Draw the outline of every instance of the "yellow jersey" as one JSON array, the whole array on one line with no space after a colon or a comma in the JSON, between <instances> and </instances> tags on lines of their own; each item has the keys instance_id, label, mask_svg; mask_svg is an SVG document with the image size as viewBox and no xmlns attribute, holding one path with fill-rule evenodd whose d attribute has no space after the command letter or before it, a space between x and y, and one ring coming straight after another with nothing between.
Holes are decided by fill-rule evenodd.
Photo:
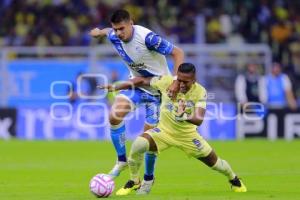
<instances>
[{"instance_id":1,"label":"yellow jersey","mask_svg":"<svg viewBox=\"0 0 300 200\"><path fill-rule=\"evenodd\" d=\"M194 113L196 107L200 107L206 110L206 92L205 88L198 83L194 83L186 94L180 93L177 94L176 100L172 100L168 97L167 92L168 87L173 83L173 77L166 75L167 76L155 77L151 79L150 85L161 92L160 120L159 121L158 127L168 133L174 135L185 133L195 133L197 126L189 122L185 121L176 121L176 115L179 109L184 109L185 114L186 113L189 115Z\"/></svg>"}]
</instances>

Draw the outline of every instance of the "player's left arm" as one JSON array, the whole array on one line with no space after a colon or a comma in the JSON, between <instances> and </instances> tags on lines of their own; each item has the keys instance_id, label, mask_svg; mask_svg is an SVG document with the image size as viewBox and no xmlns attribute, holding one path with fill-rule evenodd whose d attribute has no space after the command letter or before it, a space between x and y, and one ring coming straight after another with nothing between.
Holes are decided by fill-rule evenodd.
<instances>
[{"instance_id":1,"label":"player's left arm","mask_svg":"<svg viewBox=\"0 0 300 200\"><path fill-rule=\"evenodd\" d=\"M196 107L194 113L189 115L187 113L183 112L176 116L176 120L179 121L186 121L195 125L200 126L202 124L204 117L206 109L205 109L201 107Z\"/></svg>"},{"instance_id":2,"label":"player's left arm","mask_svg":"<svg viewBox=\"0 0 300 200\"><path fill-rule=\"evenodd\" d=\"M163 55L171 55L174 62L174 74L176 75L177 70L180 64L183 63L184 59L184 53L182 49L176 46L170 42L159 35L153 32L149 32L145 38L145 44L148 49L151 50L155 51Z\"/></svg>"},{"instance_id":3,"label":"player's left arm","mask_svg":"<svg viewBox=\"0 0 300 200\"><path fill-rule=\"evenodd\" d=\"M183 50L175 46L174 47L171 54L172 57L174 62L174 75L175 75L172 83L168 88L168 95L172 100L176 99L176 97L179 91L179 82L177 81L177 77L176 75L180 64L183 63L184 57L184 55Z\"/></svg>"},{"instance_id":4,"label":"player's left arm","mask_svg":"<svg viewBox=\"0 0 300 200\"><path fill-rule=\"evenodd\" d=\"M192 115L188 116L186 121L187 121L195 125L200 126L202 123L204 119L206 109L205 111L205 109L200 107L197 107L196 106L195 111Z\"/></svg>"},{"instance_id":5,"label":"player's left arm","mask_svg":"<svg viewBox=\"0 0 300 200\"><path fill-rule=\"evenodd\" d=\"M181 112L177 114L176 119L178 121L186 121L198 126L200 126L202 123L203 122L206 109L207 101L206 103L207 97L207 93L204 87L202 91L196 91L201 95L197 98L201 97L200 98L196 103L195 105L194 112L191 114L189 114L185 112L185 108L181 110Z\"/></svg>"},{"instance_id":6,"label":"player's left arm","mask_svg":"<svg viewBox=\"0 0 300 200\"><path fill-rule=\"evenodd\" d=\"M182 49L176 46L174 46L173 51L172 49L171 55L173 59L174 63L174 75L178 74L177 73L177 72L179 65L183 63L184 59L184 53Z\"/></svg>"}]
</instances>

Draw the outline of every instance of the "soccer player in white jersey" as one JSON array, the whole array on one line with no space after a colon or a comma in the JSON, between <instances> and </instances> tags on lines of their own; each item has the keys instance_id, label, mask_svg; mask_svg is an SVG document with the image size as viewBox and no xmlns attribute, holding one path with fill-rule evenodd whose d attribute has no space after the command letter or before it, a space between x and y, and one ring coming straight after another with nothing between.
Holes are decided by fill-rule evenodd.
<instances>
[{"instance_id":1,"label":"soccer player in white jersey","mask_svg":"<svg viewBox=\"0 0 300 200\"><path fill-rule=\"evenodd\" d=\"M184 56L183 51L152 31L144 27L138 25L134 25L128 12L124 10L116 10L111 17L111 22L112 28L103 28L105 29L94 28L89 34L94 37L102 37L106 36L126 64L130 72L131 77L152 77L170 74L165 56L170 54L174 62L174 72L176 72L179 65L183 62ZM109 173L113 178L117 177L127 166L127 161L125 143L125 125L123 120L125 116L137 106L145 103L146 113L146 122L144 126L144 131L157 126L159 115L160 93L151 87L147 86L141 86L133 90L129 89L120 91L113 104L110 111L109 120L111 127L111 138L118 156L116 164ZM145 156L145 180L153 180L154 167L156 158L156 154L148 153ZM179 83L175 80L168 90L170 96L175 97L179 88Z\"/></svg>"},{"instance_id":2,"label":"soccer player in white jersey","mask_svg":"<svg viewBox=\"0 0 300 200\"><path fill-rule=\"evenodd\" d=\"M228 163L228 162L218 157L212 148L201 135L200 136L196 129L203 121L206 108L206 92L205 88L196 82L196 70L194 65L190 63L183 63L178 67L177 78L181 88L177 96L173 101L167 94L166 90L173 80L171 76L165 75L165 76L149 78L137 77L121 84L115 85L115 90L123 89L134 86L149 85L161 91L162 97L160 121L156 127L146 131L133 142L130 153L129 158L130 179L122 188L117 191L116 195L128 195L134 190L138 189L138 194L148 194L153 184L153 180L144 180L140 186L139 169L142 163L142 155L146 152L161 152L171 147L175 147L181 149L188 155L201 161L213 169L225 175L228 179L234 192L246 192L247 188L237 176ZM101 88L112 89L112 86L105 86Z\"/></svg>"}]
</instances>

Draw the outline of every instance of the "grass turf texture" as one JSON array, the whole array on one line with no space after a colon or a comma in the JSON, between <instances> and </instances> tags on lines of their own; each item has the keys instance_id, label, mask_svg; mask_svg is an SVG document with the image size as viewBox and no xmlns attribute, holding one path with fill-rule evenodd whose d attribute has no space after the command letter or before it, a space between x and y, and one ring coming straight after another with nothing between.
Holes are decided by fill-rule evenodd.
<instances>
[{"instance_id":1,"label":"grass turf texture","mask_svg":"<svg viewBox=\"0 0 300 200\"><path fill-rule=\"evenodd\" d=\"M224 176L208 168L196 160L187 158L182 151L173 148L164 152L159 156L156 168L156 181L150 196L137 196L133 194L125 197L119 197L114 194L128 179L129 174L127 169L116 181L116 188L110 199L144 199L167 200L176 199L180 200L199 199L213 200L230 199L280 200L293 199L300 199L300 139L291 142L281 141L272 142L264 140L247 140L245 141L218 141L210 142L220 157L227 160L236 172L241 176L249 191L247 193L239 194L231 192L228 182ZM81 200L97 199L89 191L89 181L91 177L99 172L104 173L108 172L115 162L115 156L112 146L109 142L85 141L13 141L0 141L0 200L7 200L53 200L65 199Z\"/></svg>"}]
</instances>

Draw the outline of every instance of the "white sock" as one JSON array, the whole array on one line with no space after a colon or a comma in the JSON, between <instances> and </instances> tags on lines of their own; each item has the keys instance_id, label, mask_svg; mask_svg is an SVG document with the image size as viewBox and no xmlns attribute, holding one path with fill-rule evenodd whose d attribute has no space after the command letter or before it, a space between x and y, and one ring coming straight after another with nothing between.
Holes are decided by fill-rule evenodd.
<instances>
[{"instance_id":1,"label":"white sock","mask_svg":"<svg viewBox=\"0 0 300 200\"><path fill-rule=\"evenodd\" d=\"M218 159L214 166L210 167L213 169L223 174L230 180L234 179L236 175L231 168L227 161L223 160L219 158Z\"/></svg>"}]
</instances>

